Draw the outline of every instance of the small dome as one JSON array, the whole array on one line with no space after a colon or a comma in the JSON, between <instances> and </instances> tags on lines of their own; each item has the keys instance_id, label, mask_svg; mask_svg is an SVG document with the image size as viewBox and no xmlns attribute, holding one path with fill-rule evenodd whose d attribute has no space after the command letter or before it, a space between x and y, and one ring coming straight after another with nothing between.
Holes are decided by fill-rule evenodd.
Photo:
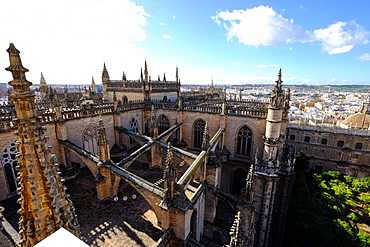
<instances>
[{"instance_id":1,"label":"small dome","mask_svg":"<svg viewBox=\"0 0 370 247\"><path fill-rule=\"evenodd\" d=\"M370 123L370 114L367 114L363 112L359 112L361 113L356 113L349 116L344 120L341 123L349 127L361 129L369 129Z\"/></svg>"}]
</instances>

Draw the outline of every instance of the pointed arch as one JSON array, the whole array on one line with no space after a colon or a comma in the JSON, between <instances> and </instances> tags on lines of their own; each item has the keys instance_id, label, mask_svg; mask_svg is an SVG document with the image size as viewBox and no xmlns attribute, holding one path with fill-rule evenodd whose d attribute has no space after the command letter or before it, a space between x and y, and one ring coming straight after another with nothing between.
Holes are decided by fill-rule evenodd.
<instances>
[{"instance_id":1,"label":"pointed arch","mask_svg":"<svg viewBox=\"0 0 370 247\"><path fill-rule=\"evenodd\" d=\"M170 128L170 122L168 118L164 115L160 115L158 118L158 134L160 134L164 132L165 131Z\"/></svg>"},{"instance_id":2,"label":"pointed arch","mask_svg":"<svg viewBox=\"0 0 370 247\"><path fill-rule=\"evenodd\" d=\"M83 133L83 148L93 154L98 155L97 135L98 124L89 124L85 129Z\"/></svg>"},{"instance_id":3,"label":"pointed arch","mask_svg":"<svg viewBox=\"0 0 370 247\"><path fill-rule=\"evenodd\" d=\"M196 148L200 149L202 144L202 140L205 126L205 122L203 119L199 119L195 121L193 127L193 147Z\"/></svg>"},{"instance_id":4,"label":"pointed arch","mask_svg":"<svg viewBox=\"0 0 370 247\"><path fill-rule=\"evenodd\" d=\"M122 101L124 104L128 103L128 97L125 95L122 96Z\"/></svg>"},{"instance_id":5,"label":"pointed arch","mask_svg":"<svg viewBox=\"0 0 370 247\"><path fill-rule=\"evenodd\" d=\"M3 152L1 155L0 160L1 165L4 172L5 178L6 184L7 182L8 194L12 196L16 194L17 192L18 184L16 180L17 176L17 172L16 167L18 163L18 158L17 160L16 156L18 152L18 149L15 143L11 143Z\"/></svg>"},{"instance_id":6,"label":"pointed arch","mask_svg":"<svg viewBox=\"0 0 370 247\"><path fill-rule=\"evenodd\" d=\"M252 131L247 125L243 125L245 126L240 127L237 132L236 135L237 136L236 141L236 148L235 146L236 152L236 156L240 156L244 158L251 158L252 143L252 139L253 135L252 136Z\"/></svg>"},{"instance_id":7,"label":"pointed arch","mask_svg":"<svg viewBox=\"0 0 370 247\"><path fill-rule=\"evenodd\" d=\"M139 124L136 118L131 118L130 122L129 123L129 128L131 131L139 133ZM131 136L130 139L130 145L132 145L136 143L135 138L134 140Z\"/></svg>"}]
</instances>

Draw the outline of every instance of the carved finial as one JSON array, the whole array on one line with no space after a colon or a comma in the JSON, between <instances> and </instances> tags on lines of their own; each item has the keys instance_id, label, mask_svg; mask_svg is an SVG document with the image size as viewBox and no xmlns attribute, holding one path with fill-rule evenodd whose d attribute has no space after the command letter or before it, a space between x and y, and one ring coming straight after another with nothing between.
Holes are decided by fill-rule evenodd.
<instances>
[{"instance_id":1,"label":"carved finial","mask_svg":"<svg viewBox=\"0 0 370 247\"><path fill-rule=\"evenodd\" d=\"M164 72L163 81L166 82L166 76Z\"/></svg>"},{"instance_id":2,"label":"carved finial","mask_svg":"<svg viewBox=\"0 0 370 247\"><path fill-rule=\"evenodd\" d=\"M206 122L204 129L203 135L202 146L201 145L202 150L206 150L208 149L210 145L209 143L210 139L209 132L208 122Z\"/></svg>"},{"instance_id":3,"label":"carved finial","mask_svg":"<svg viewBox=\"0 0 370 247\"><path fill-rule=\"evenodd\" d=\"M176 83L179 83L179 79L178 70L178 66L176 66Z\"/></svg>"},{"instance_id":4,"label":"carved finial","mask_svg":"<svg viewBox=\"0 0 370 247\"><path fill-rule=\"evenodd\" d=\"M170 142L168 144L166 159L165 162L165 170L164 179L168 179L167 180L176 182L177 178L177 173L173 156L172 150L172 146Z\"/></svg>"},{"instance_id":5,"label":"carved finial","mask_svg":"<svg viewBox=\"0 0 370 247\"><path fill-rule=\"evenodd\" d=\"M166 167L172 167L174 164L173 156L171 148L172 148L172 145L169 141L167 150L166 163Z\"/></svg>"},{"instance_id":6,"label":"carved finial","mask_svg":"<svg viewBox=\"0 0 370 247\"><path fill-rule=\"evenodd\" d=\"M151 121L151 126L152 128L157 127L157 123L156 119L155 108L153 104L151 107L150 117Z\"/></svg>"},{"instance_id":7,"label":"carved finial","mask_svg":"<svg viewBox=\"0 0 370 247\"><path fill-rule=\"evenodd\" d=\"M10 45L7 51L9 54L10 66L4 69L7 71L11 71L13 78L13 80L8 84L14 87L14 91L18 89L23 90L23 87L32 85L32 83L27 81L26 78L25 73L29 71L29 70L24 67L23 67L20 56L19 57L20 52L16 49L13 43L10 43Z\"/></svg>"}]
</instances>

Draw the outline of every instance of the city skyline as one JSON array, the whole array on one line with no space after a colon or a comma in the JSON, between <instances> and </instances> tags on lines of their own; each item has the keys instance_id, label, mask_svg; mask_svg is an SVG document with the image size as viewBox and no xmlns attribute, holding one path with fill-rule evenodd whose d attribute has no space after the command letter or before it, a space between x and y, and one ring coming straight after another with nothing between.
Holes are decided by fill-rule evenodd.
<instances>
[{"instance_id":1,"label":"city skyline","mask_svg":"<svg viewBox=\"0 0 370 247\"><path fill-rule=\"evenodd\" d=\"M254 84L273 83L280 67L283 72L284 84L363 84L370 85L370 72L368 68L370 61L370 17L365 13L370 5L367 1L345 2L335 5L320 1L243 1L189 1L183 2L161 1L113 1L64 1L56 2L40 1L0 2L0 30L3 36L0 42L3 52L0 53L0 82L8 82L11 76L3 69L9 65L5 49L13 42L22 52L21 56L30 71L27 75L28 80L35 84L39 83L41 71L49 84L89 84L93 75L96 83L101 83L101 72L105 61L111 79L121 79L123 70L129 80L138 80L146 58L149 73L154 81L165 72L167 80L175 80L175 67L179 66L179 74L182 84L210 84L213 77L214 84Z\"/></svg>"}]
</instances>

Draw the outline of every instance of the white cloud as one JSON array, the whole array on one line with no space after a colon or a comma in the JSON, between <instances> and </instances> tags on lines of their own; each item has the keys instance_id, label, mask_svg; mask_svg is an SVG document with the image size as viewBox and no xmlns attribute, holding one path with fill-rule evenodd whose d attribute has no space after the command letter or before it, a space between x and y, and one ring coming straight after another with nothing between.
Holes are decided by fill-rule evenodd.
<instances>
[{"instance_id":1,"label":"white cloud","mask_svg":"<svg viewBox=\"0 0 370 247\"><path fill-rule=\"evenodd\" d=\"M143 28L147 23L146 17L149 16L142 7L128 0L110 0L108 5L107 1L89 0L74 1L70 0L53 2L45 0L25 1L0 1L0 32L2 36L0 40L1 59L6 58L6 64L0 62L0 81L4 82L11 80L11 73L5 71L4 67L10 66L5 51L11 42L21 51L21 56L24 66L30 70L26 77L35 84L39 83L41 71L44 75L47 83L73 84L90 83L92 74L98 84L104 61L112 78L120 78L124 69L129 78L139 76L139 70L146 55L143 49L132 42L145 40L147 36Z\"/></svg>"},{"instance_id":2,"label":"white cloud","mask_svg":"<svg viewBox=\"0 0 370 247\"><path fill-rule=\"evenodd\" d=\"M304 11L308 11L309 9L304 7L303 5L300 5L300 9Z\"/></svg>"},{"instance_id":3,"label":"white cloud","mask_svg":"<svg viewBox=\"0 0 370 247\"><path fill-rule=\"evenodd\" d=\"M167 34L166 34L162 36L164 39L169 39L173 38L173 37Z\"/></svg>"},{"instance_id":4,"label":"white cloud","mask_svg":"<svg viewBox=\"0 0 370 247\"><path fill-rule=\"evenodd\" d=\"M278 65L274 64L261 64L253 67L256 68L262 68L271 67L275 67Z\"/></svg>"},{"instance_id":5,"label":"white cloud","mask_svg":"<svg viewBox=\"0 0 370 247\"><path fill-rule=\"evenodd\" d=\"M348 52L353 49L354 46L360 44L366 44L369 42L368 38L370 33L363 27L359 25L354 21L347 22L339 22L335 23L324 29L318 29L313 32L313 34L318 41L322 42L322 49L329 54L336 54Z\"/></svg>"},{"instance_id":6,"label":"white cloud","mask_svg":"<svg viewBox=\"0 0 370 247\"><path fill-rule=\"evenodd\" d=\"M370 61L370 54L366 53L364 54L359 57L358 56L358 60L362 62L366 61Z\"/></svg>"},{"instance_id":7,"label":"white cloud","mask_svg":"<svg viewBox=\"0 0 370 247\"><path fill-rule=\"evenodd\" d=\"M241 62L233 62L234 65L241 65Z\"/></svg>"},{"instance_id":8,"label":"white cloud","mask_svg":"<svg viewBox=\"0 0 370 247\"><path fill-rule=\"evenodd\" d=\"M212 19L219 25L225 28L227 32L227 40L230 41L235 37L240 43L257 47L261 45L266 46L275 46L282 43L305 42L320 42L323 50L329 54L336 54L348 52L356 45L368 43L370 32L358 24L354 21L344 22L337 22L325 28L311 31L306 31L294 23L293 19L287 19L268 6L259 6L253 8L244 10L236 9L231 12L227 11L218 12ZM299 8L305 11L309 10L302 5Z\"/></svg>"},{"instance_id":9,"label":"white cloud","mask_svg":"<svg viewBox=\"0 0 370 247\"><path fill-rule=\"evenodd\" d=\"M300 41L301 42L305 42L310 41L309 35L302 30L300 26L294 24L293 19L289 20L276 13L271 7L263 6L259 6L254 8L245 10L238 10L236 9L231 12L225 11L218 12L216 16L212 17L216 23L223 26L227 31L227 40L230 41L233 37L237 38L239 42L245 45L251 45L257 47L261 45L266 46L277 45L280 43L287 43Z\"/></svg>"},{"instance_id":10,"label":"white cloud","mask_svg":"<svg viewBox=\"0 0 370 247\"><path fill-rule=\"evenodd\" d=\"M166 23L162 22L159 24L163 26L164 25L166 25Z\"/></svg>"}]
</instances>

